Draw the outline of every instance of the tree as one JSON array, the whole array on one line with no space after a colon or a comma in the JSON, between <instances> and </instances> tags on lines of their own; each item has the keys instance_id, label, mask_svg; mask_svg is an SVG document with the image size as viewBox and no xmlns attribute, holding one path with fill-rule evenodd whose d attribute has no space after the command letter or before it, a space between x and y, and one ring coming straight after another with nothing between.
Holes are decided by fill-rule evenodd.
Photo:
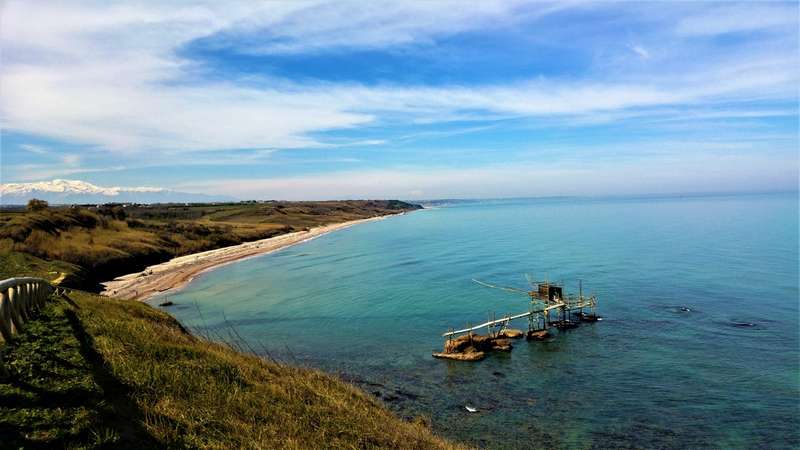
<instances>
[{"instance_id":1,"label":"tree","mask_svg":"<svg viewBox=\"0 0 800 450\"><path fill-rule=\"evenodd\" d=\"M123 207L118 204L105 204L98 208L98 212L102 215L109 216L114 219L119 220L126 220L127 215Z\"/></svg>"},{"instance_id":2,"label":"tree","mask_svg":"<svg viewBox=\"0 0 800 450\"><path fill-rule=\"evenodd\" d=\"M39 211L47 209L49 205L47 201L43 200L35 199L36 198L29 200L28 204L27 205L27 209L30 211Z\"/></svg>"}]
</instances>

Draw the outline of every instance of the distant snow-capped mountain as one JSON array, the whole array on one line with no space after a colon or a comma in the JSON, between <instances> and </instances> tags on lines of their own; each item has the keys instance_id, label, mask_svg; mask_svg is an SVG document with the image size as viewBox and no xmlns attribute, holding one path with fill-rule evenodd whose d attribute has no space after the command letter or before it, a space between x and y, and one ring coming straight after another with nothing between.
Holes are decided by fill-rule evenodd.
<instances>
[{"instance_id":1,"label":"distant snow-capped mountain","mask_svg":"<svg viewBox=\"0 0 800 450\"><path fill-rule=\"evenodd\" d=\"M114 203L173 203L196 202L231 201L236 200L230 197L180 192L158 187L101 187L84 181L56 179L51 181L28 183L14 183L0 184L0 204L10 205L27 203L30 199L35 198L48 201L53 204L71 204Z\"/></svg>"}]
</instances>

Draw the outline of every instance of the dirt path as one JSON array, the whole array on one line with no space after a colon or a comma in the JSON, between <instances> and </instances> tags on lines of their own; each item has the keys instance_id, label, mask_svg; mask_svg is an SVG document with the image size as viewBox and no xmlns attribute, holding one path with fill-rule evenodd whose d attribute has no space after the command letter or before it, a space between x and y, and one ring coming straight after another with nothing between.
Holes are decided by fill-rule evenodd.
<instances>
[{"instance_id":1,"label":"dirt path","mask_svg":"<svg viewBox=\"0 0 800 450\"><path fill-rule=\"evenodd\" d=\"M59 272L60 274L57 278L52 281L51 283L57 285L61 283L66 277L66 273L62 272Z\"/></svg>"}]
</instances>

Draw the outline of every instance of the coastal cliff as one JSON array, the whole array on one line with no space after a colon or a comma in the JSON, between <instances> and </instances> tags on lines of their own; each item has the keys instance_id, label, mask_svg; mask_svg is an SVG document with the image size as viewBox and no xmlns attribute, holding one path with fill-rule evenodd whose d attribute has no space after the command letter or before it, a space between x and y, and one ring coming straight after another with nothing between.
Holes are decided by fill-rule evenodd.
<instances>
[{"instance_id":1,"label":"coastal cliff","mask_svg":"<svg viewBox=\"0 0 800 450\"><path fill-rule=\"evenodd\" d=\"M73 206L52 207L33 210L5 209L0 214L0 266L18 269L0 269L2 276L33 275L59 280L61 285L96 292L102 291L101 283L177 257L269 238L322 226L419 210L420 206L396 200L348 200L337 201L284 202L278 201L195 204L167 204L153 205L119 204L77 207ZM19 271L30 266L39 266L43 269L36 273Z\"/></svg>"},{"instance_id":2,"label":"coastal cliff","mask_svg":"<svg viewBox=\"0 0 800 450\"><path fill-rule=\"evenodd\" d=\"M320 371L289 366L193 336L170 316L140 302L103 298L89 293L74 291L62 297L52 297L19 337L5 347L5 360L12 373L11 379L0 380L0 429L5 447L17 448L339 448L455 449L461 447L434 436L422 418L407 422L396 418L377 400L358 389Z\"/></svg>"}]
</instances>

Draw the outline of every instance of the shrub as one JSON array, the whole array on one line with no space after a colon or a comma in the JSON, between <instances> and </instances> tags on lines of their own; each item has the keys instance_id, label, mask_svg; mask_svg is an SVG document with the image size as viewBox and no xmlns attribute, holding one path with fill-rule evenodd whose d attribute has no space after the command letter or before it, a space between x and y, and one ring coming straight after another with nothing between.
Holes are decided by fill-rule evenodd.
<instances>
[{"instance_id":1,"label":"shrub","mask_svg":"<svg viewBox=\"0 0 800 450\"><path fill-rule=\"evenodd\" d=\"M12 239L6 238L2 238L4 239L0 239L0 253L6 253L12 251L14 247L14 242Z\"/></svg>"},{"instance_id":2,"label":"shrub","mask_svg":"<svg viewBox=\"0 0 800 450\"><path fill-rule=\"evenodd\" d=\"M135 219L127 219L126 222L129 228L146 228L147 226L143 221Z\"/></svg>"},{"instance_id":3,"label":"shrub","mask_svg":"<svg viewBox=\"0 0 800 450\"><path fill-rule=\"evenodd\" d=\"M33 230L28 236L23 243L29 248L36 249L41 249L43 250L48 248L51 241L52 236L44 231L37 230Z\"/></svg>"},{"instance_id":4,"label":"shrub","mask_svg":"<svg viewBox=\"0 0 800 450\"><path fill-rule=\"evenodd\" d=\"M28 201L27 208L30 211L38 211L45 210L47 209L49 205L47 201L36 199L35 198Z\"/></svg>"},{"instance_id":5,"label":"shrub","mask_svg":"<svg viewBox=\"0 0 800 450\"><path fill-rule=\"evenodd\" d=\"M124 220L127 218L127 214L123 207L116 205L103 205L97 210L99 214L110 217L117 220Z\"/></svg>"}]
</instances>

